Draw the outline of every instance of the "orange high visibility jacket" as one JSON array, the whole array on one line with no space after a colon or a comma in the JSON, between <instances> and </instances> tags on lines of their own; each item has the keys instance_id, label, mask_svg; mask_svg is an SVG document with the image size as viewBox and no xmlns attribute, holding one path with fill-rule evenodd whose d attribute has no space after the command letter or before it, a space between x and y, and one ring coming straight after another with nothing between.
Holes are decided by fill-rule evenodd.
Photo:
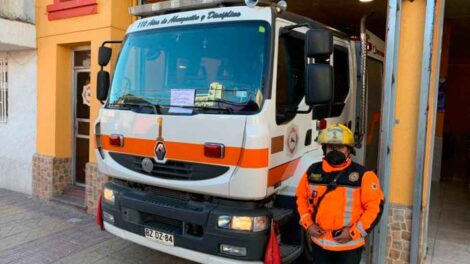
<instances>
[{"instance_id":1,"label":"orange high visibility jacket","mask_svg":"<svg viewBox=\"0 0 470 264\"><path fill-rule=\"evenodd\" d=\"M319 246L327 250L336 251L352 250L360 247L365 244L365 237L377 223L380 218L383 207L384 196L380 186L378 178L374 172L368 171L362 166L349 160L344 165L337 167L333 167L325 159L321 162L311 165L302 178L297 189L297 205L300 218L300 223L306 230L311 224L315 223L327 233L319 238L312 237L312 241ZM352 241L342 244L337 242L333 237L334 231L340 230L345 227L350 227L350 234ZM327 192L328 184L334 180L338 175L336 182L329 192ZM317 204L319 200L324 195L325 195L317 209ZM316 207L316 215L314 220L312 214L315 212Z\"/></svg>"}]
</instances>

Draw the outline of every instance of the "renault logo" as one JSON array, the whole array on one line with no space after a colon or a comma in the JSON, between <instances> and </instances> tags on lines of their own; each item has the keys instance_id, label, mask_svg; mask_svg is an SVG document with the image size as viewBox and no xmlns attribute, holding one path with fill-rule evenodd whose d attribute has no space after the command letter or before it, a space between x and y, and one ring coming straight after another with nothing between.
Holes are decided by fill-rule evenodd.
<instances>
[{"instance_id":1,"label":"renault logo","mask_svg":"<svg viewBox=\"0 0 470 264\"><path fill-rule=\"evenodd\" d=\"M166 155L166 150L165 146L163 142L158 142L155 148L155 154L157 158L157 160L162 161L163 161Z\"/></svg>"}]
</instances>

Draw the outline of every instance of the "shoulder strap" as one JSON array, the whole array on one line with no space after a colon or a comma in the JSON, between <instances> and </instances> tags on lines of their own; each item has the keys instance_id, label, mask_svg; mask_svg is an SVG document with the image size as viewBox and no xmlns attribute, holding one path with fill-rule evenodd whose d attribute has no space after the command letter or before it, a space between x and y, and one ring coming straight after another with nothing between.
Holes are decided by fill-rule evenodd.
<instances>
[{"instance_id":1,"label":"shoulder strap","mask_svg":"<svg viewBox=\"0 0 470 264\"><path fill-rule=\"evenodd\" d=\"M320 162L319 162L312 164L307 170L307 175L310 175L312 173L316 173L321 172L321 165L322 163Z\"/></svg>"},{"instance_id":2,"label":"shoulder strap","mask_svg":"<svg viewBox=\"0 0 470 264\"><path fill-rule=\"evenodd\" d=\"M342 172L337 173L333 180L330 181L327 186L327 189L324 194L320 197L319 197L317 202L315 206L314 205L314 210L312 214L312 219L315 224L316 224L316 218L318 211L318 209L322 201L327 194L335 189L336 189L336 182L339 178L344 172L345 171L340 171Z\"/></svg>"}]
</instances>

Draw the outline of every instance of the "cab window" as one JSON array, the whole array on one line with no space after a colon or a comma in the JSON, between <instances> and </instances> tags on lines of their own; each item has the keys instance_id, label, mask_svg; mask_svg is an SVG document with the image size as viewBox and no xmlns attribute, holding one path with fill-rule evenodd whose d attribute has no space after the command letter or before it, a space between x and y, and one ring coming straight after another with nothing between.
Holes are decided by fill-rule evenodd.
<instances>
[{"instance_id":1,"label":"cab window","mask_svg":"<svg viewBox=\"0 0 470 264\"><path fill-rule=\"evenodd\" d=\"M305 71L304 44L304 35L293 31L288 34L282 36L279 40L278 62L276 96L276 120L277 124L283 124L293 119L300 103L305 95L305 79L304 75Z\"/></svg>"},{"instance_id":2,"label":"cab window","mask_svg":"<svg viewBox=\"0 0 470 264\"><path fill-rule=\"evenodd\" d=\"M343 110L345 105L345 101L349 92L350 81L349 76L350 76L349 67L349 61L348 48L341 46L335 46L333 56L333 63L335 79L335 85L334 98L332 107L331 116L332 117L340 116Z\"/></svg>"}]
</instances>

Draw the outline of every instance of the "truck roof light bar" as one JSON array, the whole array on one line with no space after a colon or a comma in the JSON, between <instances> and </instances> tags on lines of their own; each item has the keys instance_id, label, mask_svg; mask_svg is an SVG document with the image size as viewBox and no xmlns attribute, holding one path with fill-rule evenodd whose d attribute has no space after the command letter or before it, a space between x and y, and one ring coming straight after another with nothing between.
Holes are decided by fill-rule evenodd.
<instances>
[{"instance_id":1,"label":"truck roof light bar","mask_svg":"<svg viewBox=\"0 0 470 264\"><path fill-rule=\"evenodd\" d=\"M134 16L146 16L163 14L184 11L217 7L224 6L245 5L245 0L172 0L170 1L164 1L155 3L139 5L129 8L129 13ZM262 4L269 5L273 5L276 3L269 1L258 1Z\"/></svg>"}]
</instances>

